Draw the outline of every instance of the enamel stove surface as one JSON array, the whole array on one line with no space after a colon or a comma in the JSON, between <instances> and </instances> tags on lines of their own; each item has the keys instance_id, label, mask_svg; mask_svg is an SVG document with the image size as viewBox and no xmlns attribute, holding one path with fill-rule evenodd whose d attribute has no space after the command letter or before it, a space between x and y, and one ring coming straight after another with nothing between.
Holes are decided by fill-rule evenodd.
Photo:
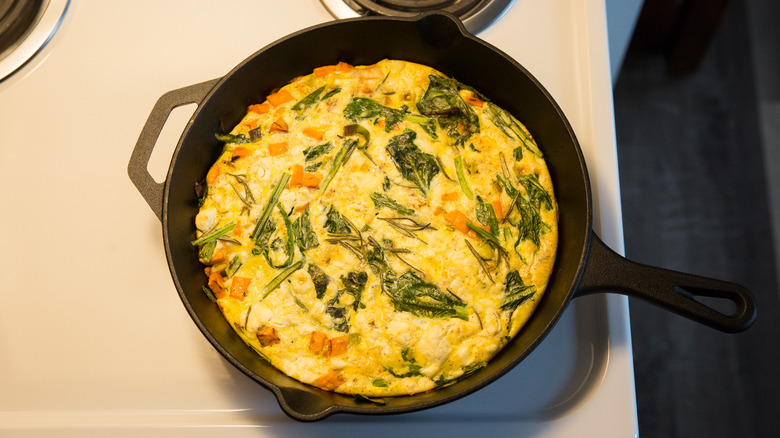
<instances>
[{"instance_id":1,"label":"enamel stove surface","mask_svg":"<svg viewBox=\"0 0 780 438\"><path fill-rule=\"evenodd\" d=\"M106 2L95 0L71 0L58 31L37 54L0 83L0 183L6 208L0 218L0 228L6 230L6 250L0 254L4 280L0 293L0 436L209 436L250 437L347 436L356 432L391 437L436 433L452 436L631 437L637 433L627 299L621 296L595 295L575 299L543 343L510 373L474 394L444 406L412 414L384 417L337 415L318 423L302 424L285 417L271 393L244 376L217 353L195 327L179 299L165 261L160 222L127 177L127 162L153 104L164 92L223 76L255 51L290 33L334 18L319 0L272 2L232 0L219 3L183 1ZM544 84L566 113L580 141L589 169L594 196L595 230L613 248L622 252L622 233L604 2L596 0L516 0L497 21L476 34L516 59ZM176 141L195 106L173 110L148 166L154 176L163 181Z\"/></svg>"}]
</instances>

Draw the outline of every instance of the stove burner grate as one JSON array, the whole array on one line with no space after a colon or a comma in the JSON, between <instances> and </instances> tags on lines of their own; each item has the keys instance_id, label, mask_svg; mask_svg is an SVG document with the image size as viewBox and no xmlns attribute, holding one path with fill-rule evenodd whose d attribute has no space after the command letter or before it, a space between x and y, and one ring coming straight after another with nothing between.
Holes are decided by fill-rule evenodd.
<instances>
[{"instance_id":1,"label":"stove burner grate","mask_svg":"<svg viewBox=\"0 0 780 438\"><path fill-rule=\"evenodd\" d=\"M321 0L325 7L337 18L344 18L373 15L409 17L428 11L441 11L450 13L458 17L464 24L469 31L474 33L486 27L495 21L510 7L514 0Z\"/></svg>"},{"instance_id":2,"label":"stove burner grate","mask_svg":"<svg viewBox=\"0 0 780 438\"><path fill-rule=\"evenodd\" d=\"M0 2L0 58L4 57L6 53L16 47L21 40L29 33L41 8L43 0L12 0Z\"/></svg>"},{"instance_id":3,"label":"stove burner grate","mask_svg":"<svg viewBox=\"0 0 780 438\"><path fill-rule=\"evenodd\" d=\"M357 4L380 15L386 15L390 16L408 13L413 14L435 10L439 10L451 13L457 16L462 16L479 5L479 3L485 3L481 0L352 0Z\"/></svg>"}]
</instances>

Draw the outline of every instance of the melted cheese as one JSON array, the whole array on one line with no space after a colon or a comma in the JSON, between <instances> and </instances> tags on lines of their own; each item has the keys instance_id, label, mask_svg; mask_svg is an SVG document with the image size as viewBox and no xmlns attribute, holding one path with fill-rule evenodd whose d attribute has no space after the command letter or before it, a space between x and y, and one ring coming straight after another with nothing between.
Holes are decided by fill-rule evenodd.
<instances>
[{"instance_id":1,"label":"melted cheese","mask_svg":"<svg viewBox=\"0 0 780 438\"><path fill-rule=\"evenodd\" d=\"M381 396L412 394L444 385L484 365L523 327L544 292L554 263L557 240L557 207L547 167L529 132L521 123L477 93L428 66L387 59L371 66L329 65L290 82L259 105L252 105L225 141L224 151L207 175L208 190L195 221L200 239L201 261L206 264L210 290L224 315L244 341L282 372L305 383L342 393ZM290 177L273 204L269 202L283 177ZM479 235L465 224L464 220L482 229ZM257 227L261 217L269 218L266 227Z\"/></svg>"}]
</instances>

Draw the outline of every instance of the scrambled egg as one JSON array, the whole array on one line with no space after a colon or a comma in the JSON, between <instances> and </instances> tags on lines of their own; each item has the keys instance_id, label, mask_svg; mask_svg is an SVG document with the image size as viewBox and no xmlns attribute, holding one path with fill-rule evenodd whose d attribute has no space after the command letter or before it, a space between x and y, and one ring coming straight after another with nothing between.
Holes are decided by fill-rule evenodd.
<instances>
[{"instance_id":1,"label":"scrambled egg","mask_svg":"<svg viewBox=\"0 0 780 438\"><path fill-rule=\"evenodd\" d=\"M194 242L209 279L205 290L245 342L278 369L297 380L326 390L372 397L413 394L445 385L484 366L525 324L545 290L553 266L557 244L557 206L544 157L525 126L476 90L426 66L398 60L385 60L371 66L352 66L344 63L316 68L311 74L295 79L257 104L249 106L244 119L228 134L216 134L225 144L223 152L208 173L196 224L198 235Z\"/></svg>"}]
</instances>

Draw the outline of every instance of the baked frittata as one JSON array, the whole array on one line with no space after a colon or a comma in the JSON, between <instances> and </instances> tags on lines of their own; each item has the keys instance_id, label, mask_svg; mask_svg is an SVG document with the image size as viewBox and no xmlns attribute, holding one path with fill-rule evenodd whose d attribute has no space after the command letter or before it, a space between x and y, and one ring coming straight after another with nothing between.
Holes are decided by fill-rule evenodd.
<instances>
[{"instance_id":1,"label":"baked frittata","mask_svg":"<svg viewBox=\"0 0 780 438\"><path fill-rule=\"evenodd\" d=\"M476 90L426 66L400 60L385 60L369 66L333 65L320 67L273 92L264 102L250 105L244 118L229 134L217 134L225 148L207 175L196 220L196 246L209 280L204 290L216 303L239 336L267 361L290 377L325 390L370 397L414 394L445 385L484 366L525 324L545 291L553 267L557 244L557 204L543 155L525 126Z\"/></svg>"}]
</instances>

